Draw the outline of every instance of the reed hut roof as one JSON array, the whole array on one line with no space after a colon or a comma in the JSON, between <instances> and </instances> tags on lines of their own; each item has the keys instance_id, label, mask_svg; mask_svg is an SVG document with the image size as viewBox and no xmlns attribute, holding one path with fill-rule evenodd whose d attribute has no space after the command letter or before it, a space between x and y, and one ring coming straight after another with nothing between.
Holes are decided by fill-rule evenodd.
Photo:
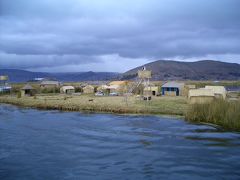
<instances>
[{"instance_id":1,"label":"reed hut roof","mask_svg":"<svg viewBox=\"0 0 240 180\"><path fill-rule=\"evenodd\" d=\"M83 89L94 89L94 86L90 85L86 85L88 86L83 87Z\"/></svg>"},{"instance_id":2,"label":"reed hut roof","mask_svg":"<svg viewBox=\"0 0 240 180\"><path fill-rule=\"evenodd\" d=\"M215 95L214 96L214 91L210 89L200 88L202 89L190 89L189 92L189 98L192 97L214 97Z\"/></svg>"},{"instance_id":3,"label":"reed hut roof","mask_svg":"<svg viewBox=\"0 0 240 180\"><path fill-rule=\"evenodd\" d=\"M63 91L68 90L72 90L76 89L72 86L62 86L61 88Z\"/></svg>"},{"instance_id":4,"label":"reed hut roof","mask_svg":"<svg viewBox=\"0 0 240 180\"><path fill-rule=\"evenodd\" d=\"M24 90L33 90L34 89L31 85L27 84L21 89Z\"/></svg>"},{"instance_id":5,"label":"reed hut roof","mask_svg":"<svg viewBox=\"0 0 240 180\"><path fill-rule=\"evenodd\" d=\"M224 86L205 86L205 89L210 89L214 91L216 93L226 93L226 90Z\"/></svg>"},{"instance_id":6,"label":"reed hut roof","mask_svg":"<svg viewBox=\"0 0 240 180\"><path fill-rule=\"evenodd\" d=\"M227 92L224 86L205 86L205 89L211 89L214 93L214 94L218 95L222 95L222 96L225 100Z\"/></svg>"},{"instance_id":7,"label":"reed hut roof","mask_svg":"<svg viewBox=\"0 0 240 180\"><path fill-rule=\"evenodd\" d=\"M196 89L196 85L185 85L186 88L191 89Z\"/></svg>"},{"instance_id":8,"label":"reed hut roof","mask_svg":"<svg viewBox=\"0 0 240 180\"><path fill-rule=\"evenodd\" d=\"M121 86L117 85L111 85L106 88L108 89L117 89Z\"/></svg>"},{"instance_id":9,"label":"reed hut roof","mask_svg":"<svg viewBox=\"0 0 240 180\"><path fill-rule=\"evenodd\" d=\"M124 85L128 82L126 81L113 81L109 83L110 87L112 85L119 85L117 86L121 85Z\"/></svg>"}]
</instances>

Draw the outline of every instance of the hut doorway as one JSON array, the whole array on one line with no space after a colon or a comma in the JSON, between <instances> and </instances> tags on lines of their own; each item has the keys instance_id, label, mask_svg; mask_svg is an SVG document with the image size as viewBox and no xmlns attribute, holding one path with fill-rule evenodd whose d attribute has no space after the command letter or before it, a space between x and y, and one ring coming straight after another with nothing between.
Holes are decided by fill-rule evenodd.
<instances>
[{"instance_id":1,"label":"hut doorway","mask_svg":"<svg viewBox=\"0 0 240 180\"><path fill-rule=\"evenodd\" d=\"M35 89L30 85L28 84L24 86L21 90L21 96L33 96L35 93Z\"/></svg>"},{"instance_id":2,"label":"hut doorway","mask_svg":"<svg viewBox=\"0 0 240 180\"><path fill-rule=\"evenodd\" d=\"M176 88L176 96L179 96L179 90L180 89Z\"/></svg>"},{"instance_id":3,"label":"hut doorway","mask_svg":"<svg viewBox=\"0 0 240 180\"><path fill-rule=\"evenodd\" d=\"M152 91L152 95L155 96L156 95L156 91Z\"/></svg>"}]
</instances>

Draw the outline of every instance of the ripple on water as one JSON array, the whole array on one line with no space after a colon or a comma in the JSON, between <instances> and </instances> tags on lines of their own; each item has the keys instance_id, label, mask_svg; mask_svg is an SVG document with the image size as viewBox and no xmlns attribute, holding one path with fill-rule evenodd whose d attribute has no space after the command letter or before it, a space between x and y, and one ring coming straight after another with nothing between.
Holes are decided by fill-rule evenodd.
<instances>
[{"instance_id":1,"label":"ripple on water","mask_svg":"<svg viewBox=\"0 0 240 180\"><path fill-rule=\"evenodd\" d=\"M236 133L222 132L210 126L190 124L178 119L155 116L129 116L92 113L88 114L73 112L43 111L28 109L23 109L7 105L0 105L0 179L20 179L24 178L33 179L96 179L120 179L118 178L136 179L240 179L239 173L240 161L239 153L240 151L240 135Z\"/></svg>"}]
</instances>

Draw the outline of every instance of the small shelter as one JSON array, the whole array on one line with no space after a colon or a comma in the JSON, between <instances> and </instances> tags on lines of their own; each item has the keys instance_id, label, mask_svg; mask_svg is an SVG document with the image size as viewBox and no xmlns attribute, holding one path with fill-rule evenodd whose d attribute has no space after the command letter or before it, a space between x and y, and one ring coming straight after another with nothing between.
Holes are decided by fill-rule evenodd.
<instances>
[{"instance_id":1,"label":"small shelter","mask_svg":"<svg viewBox=\"0 0 240 180\"><path fill-rule=\"evenodd\" d=\"M205 86L205 89L209 89L213 91L216 98L219 98L226 99L226 94L227 94L226 90L224 86Z\"/></svg>"},{"instance_id":2,"label":"small shelter","mask_svg":"<svg viewBox=\"0 0 240 180\"><path fill-rule=\"evenodd\" d=\"M183 96L184 96L188 97L189 93L189 90L194 89L196 89L196 85L190 85L192 84L188 85L190 84L186 85L185 84L183 91Z\"/></svg>"},{"instance_id":3,"label":"small shelter","mask_svg":"<svg viewBox=\"0 0 240 180\"><path fill-rule=\"evenodd\" d=\"M102 91L106 91L109 86L105 85L102 85L97 87L97 91L102 92Z\"/></svg>"},{"instance_id":4,"label":"small shelter","mask_svg":"<svg viewBox=\"0 0 240 180\"><path fill-rule=\"evenodd\" d=\"M198 103L206 103L210 102L215 99L214 91L210 89L200 88L202 89L190 89L189 92L188 97L191 104Z\"/></svg>"},{"instance_id":5,"label":"small shelter","mask_svg":"<svg viewBox=\"0 0 240 180\"><path fill-rule=\"evenodd\" d=\"M88 86L83 87L83 93L86 94L93 94L94 92L94 86L90 85L86 85Z\"/></svg>"},{"instance_id":6,"label":"small shelter","mask_svg":"<svg viewBox=\"0 0 240 180\"><path fill-rule=\"evenodd\" d=\"M109 83L109 86L110 92L122 93L126 92L128 83L127 81L113 81Z\"/></svg>"},{"instance_id":7,"label":"small shelter","mask_svg":"<svg viewBox=\"0 0 240 180\"><path fill-rule=\"evenodd\" d=\"M40 87L43 88L58 88L60 86L60 82L55 80L44 80L40 83Z\"/></svg>"},{"instance_id":8,"label":"small shelter","mask_svg":"<svg viewBox=\"0 0 240 180\"><path fill-rule=\"evenodd\" d=\"M184 85L186 84L177 82L171 81L173 82L168 82L164 84L163 83L162 90L162 95L171 96L179 96L183 95L183 93Z\"/></svg>"},{"instance_id":9,"label":"small shelter","mask_svg":"<svg viewBox=\"0 0 240 180\"><path fill-rule=\"evenodd\" d=\"M33 96L35 92L35 90L31 85L27 84L22 88L21 89L21 96Z\"/></svg>"},{"instance_id":10,"label":"small shelter","mask_svg":"<svg viewBox=\"0 0 240 180\"><path fill-rule=\"evenodd\" d=\"M150 87L145 87L144 90L144 94L152 95L155 96L159 95L160 91L160 90L159 86L148 86Z\"/></svg>"},{"instance_id":11,"label":"small shelter","mask_svg":"<svg viewBox=\"0 0 240 180\"><path fill-rule=\"evenodd\" d=\"M129 82L125 81L113 81L109 83L107 84L109 85L105 85L99 86L97 90L99 91L103 91L107 94L112 93L123 93L125 92L127 88L127 83Z\"/></svg>"},{"instance_id":12,"label":"small shelter","mask_svg":"<svg viewBox=\"0 0 240 180\"><path fill-rule=\"evenodd\" d=\"M112 93L119 93L120 89L120 86L116 85L109 85L111 86L107 86L105 90L107 94Z\"/></svg>"},{"instance_id":13,"label":"small shelter","mask_svg":"<svg viewBox=\"0 0 240 180\"><path fill-rule=\"evenodd\" d=\"M75 88L72 86L63 86L60 88L60 92L66 94L71 94L75 92Z\"/></svg>"}]
</instances>

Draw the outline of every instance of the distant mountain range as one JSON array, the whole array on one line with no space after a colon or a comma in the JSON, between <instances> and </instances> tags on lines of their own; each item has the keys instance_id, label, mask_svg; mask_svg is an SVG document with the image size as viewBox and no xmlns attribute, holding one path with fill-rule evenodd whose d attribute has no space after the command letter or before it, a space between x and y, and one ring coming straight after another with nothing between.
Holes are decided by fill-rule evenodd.
<instances>
[{"instance_id":1,"label":"distant mountain range","mask_svg":"<svg viewBox=\"0 0 240 180\"><path fill-rule=\"evenodd\" d=\"M86 72L81 72L61 73L52 73L38 72L34 72L16 69L0 69L0 75L8 75L9 77L9 81L12 82L25 82L33 80L35 78L45 78L56 79L63 82L69 82L88 81L105 81L114 79L119 77L120 74L119 73L109 72L90 72L92 71Z\"/></svg>"},{"instance_id":2,"label":"distant mountain range","mask_svg":"<svg viewBox=\"0 0 240 180\"><path fill-rule=\"evenodd\" d=\"M33 72L23 70L13 69L0 69L0 75L8 75L11 82L26 82L34 79L35 78L53 78L63 82L91 81L104 81L121 79L124 80L129 80L137 78L137 71L142 69L143 66L145 66L147 70L152 70L152 80L240 80L240 64L234 63L230 63L208 60L199 61L195 62L184 62L165 60L157 60L159 61L152 62L139 67L137 67L122 74L118 73L110 72L91 72L93 71L85 72L57 73Z\"/></svg>"},{"instance_id":3,"label":"distant mountain range","mask_svg":"<svg viewBox=\"0 0 240 180\"><path fill-rule=\"evenodd\" d=\"M122 79L132 79L136 77L137 75L137 71L141 69L144 66L145 66L147 70L151 70L152 72L152 79L155 80L240 80L240 64L234 63L229 63L217 61L210 60L206 60L194 62L184 62L165 60L158 60L133 69L126 72L122 75Z\"/></svg>"}]
</instances>

